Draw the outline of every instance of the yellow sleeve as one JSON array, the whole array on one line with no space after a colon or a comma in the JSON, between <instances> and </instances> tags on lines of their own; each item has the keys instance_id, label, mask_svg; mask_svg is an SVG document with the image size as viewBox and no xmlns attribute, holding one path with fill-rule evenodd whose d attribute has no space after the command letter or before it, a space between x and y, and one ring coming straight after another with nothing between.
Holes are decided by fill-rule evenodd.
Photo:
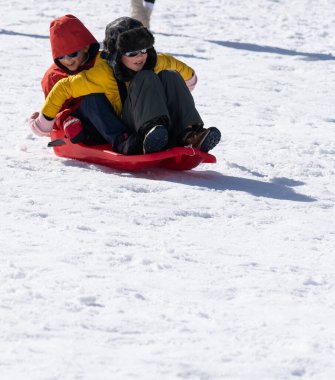
<instances>
[{"instance_id":1,"label":"yellow sleeve","mask_svg":"<svg viewBox=\"0 0 335 380\"><path fill-rule=\"evenodd\" d=\"M106 72L104 65L97 65L91 69L63 79L56 83L48 95L45 101L41 111L44 115L50 118L55 118L57 114L61 109L66 100L83 96L93 93L104 93L106 86L108 83L108 72Z\"/></svg>"},{"instance_id":2,"label":"yellow sleeve","mask_svg":"<svg viewBox=\"0 0 335 380\"><path fill-rule=\"evenodd\" d=\"M179 72L185 81L190 80L194 73L194 70L189 66L183 62L177 59L172 56L167 54L159 53L157 56L157 62L154 71L157 73L163 70L174 70Z\"/></svg>"}]
</instances>

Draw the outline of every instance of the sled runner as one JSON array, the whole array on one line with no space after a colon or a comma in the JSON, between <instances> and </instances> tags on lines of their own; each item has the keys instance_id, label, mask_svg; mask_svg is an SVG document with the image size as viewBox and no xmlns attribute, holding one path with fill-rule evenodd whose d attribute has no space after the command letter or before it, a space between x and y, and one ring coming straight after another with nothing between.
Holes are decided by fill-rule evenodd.
<instances>
[{"instance_id":1,"label":"sled runner","mask_svg":"<svg viewBox=\"0 0 335 380\"><path fill-rule=\"evenodd\" d=\"M136 171L150 168L159 167L175 170L190 170L202 163L216 163L216 157L208 153L200 151L199 149L190 147L174 147L161 152L142 155L124 155L113 152L111 145L100 145L90 146L82 144L72 144L68 138L64 135L64 131L60 130L53 130L51 133L51 142L47 145L54 148L54 152L57 156L74 159L86 162L107 166L115 169L131 171Z\"/></svg>"}]
</instances>

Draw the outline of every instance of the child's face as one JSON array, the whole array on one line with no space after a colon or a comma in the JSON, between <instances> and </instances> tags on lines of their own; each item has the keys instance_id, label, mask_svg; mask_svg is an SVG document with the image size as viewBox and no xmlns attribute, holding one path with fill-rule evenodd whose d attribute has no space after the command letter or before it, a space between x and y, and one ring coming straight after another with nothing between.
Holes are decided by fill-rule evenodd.
<instances>
[{"instance_id":1,"label":"child's face","mask_svg":"<svg viewBox=\"0 0 335 380\"><path fill-rule=\"evenodd\" d=\"M137 72L143 69L147 59L147 52L143 53L142 51L138 51L136 55L134 56L130 56L122 55L121 60L123 64L123 65L132 70Z\"/></svg>"},{"instance_id":2,"label":"child's face","mask_svg":"<svg viewBox=\"0 0 335 380\"><path fill-rule=\"evenodd\" d=\"M86 58L86 54L88 50L88 47L86 47L82 49L72 53L72 54L67 55L58 58L59 62L69 70L75 72L80 66L83 63Z\"/></svg>"}]
</instances>

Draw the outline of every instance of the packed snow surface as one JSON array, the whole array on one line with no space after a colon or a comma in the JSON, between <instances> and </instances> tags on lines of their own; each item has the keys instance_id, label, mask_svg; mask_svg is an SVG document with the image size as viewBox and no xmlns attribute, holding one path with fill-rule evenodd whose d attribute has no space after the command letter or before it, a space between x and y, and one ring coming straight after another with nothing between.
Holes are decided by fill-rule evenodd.
<instances>
[{"instance_id":1,"label":"packed snow surface","mask_svg":"<svg viewBox=\"0 0 335 380\"><path fill-rule=\"evenodd\" d=\"M204 164L191 171L183 172L155 169L132 173L60 158L47 145L48 139L35 137L26 123L31 113L40 110L44 100L40 85L43 73L52 62L48 36L50 20L65 14L75 14L101 42L106 24L118 17L130 14L130 1L62 0L1 0L0 48L0 190L0 249L0 378L8 380L166 380L181 379L208 380L335 379L335 229L334 224L335 180L335 23L334 0L197 0L191 1L157 0L152 18L157 50L171 54L195 68L199 81L193 96L207 127L216 126L222 131L222 141L212 152L217 158L217 164Z\"/></svg>"}]
</instances>

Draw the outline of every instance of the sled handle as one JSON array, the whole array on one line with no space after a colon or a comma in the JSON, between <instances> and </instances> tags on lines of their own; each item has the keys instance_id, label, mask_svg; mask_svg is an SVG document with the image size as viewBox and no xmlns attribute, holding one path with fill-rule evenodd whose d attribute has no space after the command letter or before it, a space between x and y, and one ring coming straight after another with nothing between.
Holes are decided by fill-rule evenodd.
<instances>
[{"instance_id":1,"label":"sled handle","mask_svg":"<svg viewBox=\"0 0 335 380\"><path fill-rule=\"evenodd\" d=\"M52 147L64 145L67 143L64 140L60 139L55 139L57 140L50 141L47 146L50 147Z\"/></svg>"}]
</instances>

